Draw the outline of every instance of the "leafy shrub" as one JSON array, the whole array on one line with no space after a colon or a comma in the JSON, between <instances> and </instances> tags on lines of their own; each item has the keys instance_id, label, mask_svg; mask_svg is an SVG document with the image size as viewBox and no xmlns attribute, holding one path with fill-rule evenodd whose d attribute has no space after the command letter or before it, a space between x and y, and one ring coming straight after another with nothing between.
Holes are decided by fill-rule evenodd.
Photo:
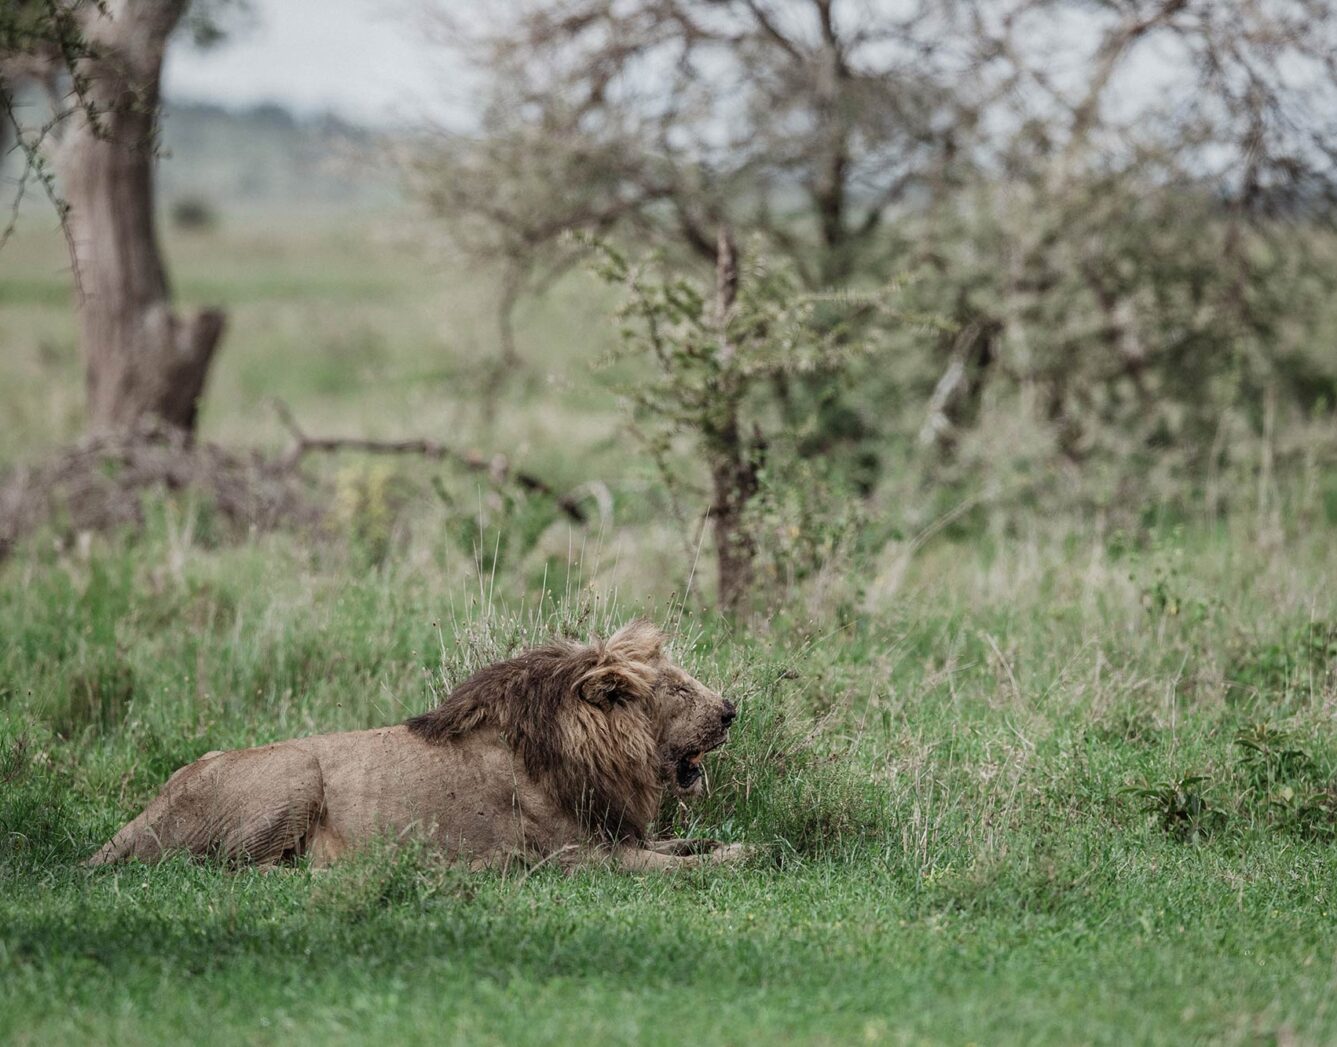
<instances>
[{"instance_id":1,"label":"leafy shrub","mask_svg":"<svg viewBox=\"0 0 1337 1047\"><path fill-rule=\"evenodd\" d=\"M831 397L801 397L796 387L813 379L836 387L850 382L856 365L880 348L879 328L911 319L888 307L893 286L871 295L806 293L792 267L759 260L740 261L730 237L721 233L714 296L689 278L661 272L650 262L633 263L607 243L595 240L596 271L606 282L625 289L626 299L617 314L621 346L613 358L636 357L651 362L652 372L623 390L632 407L635 432L658 470L676 505L705 491L708 501L700 517L712 524L717 563L719 603L727 612L742 610L764 581L785 582L813 571L830 551L833 539L858 525L847 510L872 483L860 448L831 437ZM688 466L671 461L676 437L687 436L694 461ZM773 570L759 576L757 567L763 548Z\"/></svg>"}]
</instances>

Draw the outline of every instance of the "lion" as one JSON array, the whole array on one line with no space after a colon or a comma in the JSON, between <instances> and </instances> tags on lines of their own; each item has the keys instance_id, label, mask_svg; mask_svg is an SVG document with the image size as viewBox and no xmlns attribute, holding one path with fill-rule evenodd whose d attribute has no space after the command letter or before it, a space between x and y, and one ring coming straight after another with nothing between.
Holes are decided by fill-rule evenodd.
<instances>
[{"instance_id":1,"label":"lion","mask_svg":"<svg viewBox=\"0 0 1337 1047\"><path fill-rule=\"evenodd\" d=\"M152 862L177 851L243 865L278 866L305 856L319 868L378 839L419 839L475 866L555 860L567 864L601 857L628 871L664 870L743 857L742 846L690 840L651 841L647 834L667 788L687 797L702 791L702 756L724 744L737 711L734 704L689 675L665 654L666 635L648 620L638 618L605 640L552 642L484 668L454 689L438 707L394 726L294 739L249 749L211 752L173 773L160 794L88 861L94 866L134 859Z\"/></svg>"}]
</instances>

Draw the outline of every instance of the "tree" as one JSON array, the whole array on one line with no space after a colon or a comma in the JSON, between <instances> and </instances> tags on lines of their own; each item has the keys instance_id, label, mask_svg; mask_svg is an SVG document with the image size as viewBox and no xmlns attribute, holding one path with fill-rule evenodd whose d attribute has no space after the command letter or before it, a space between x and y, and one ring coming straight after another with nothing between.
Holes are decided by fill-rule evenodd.
<instances>
[{"instance_id":1,"label":"tree","mask_svg":"<svg viewBox=\"0 0 1337 1047\"><path fill-rule=\"evenodd\" d=\"M806 422L792 427L777 397L781 379L813 374L848 384L856 364L876 352L880 330L913 319L890 307L891 288L868 294L819 294L805 291L791 264L742 257L729 230L718 232L714 288L666 270L659 256L631 261L606 241L594 240L596 273L625 294L619 311L620 356L641 357L651 368L623 390L633 410L633 434L654 462L665 485L690 563L695 561L690 521L678 498L705 499L700 525L710 524L715 549L719 605L730 614L744 611L765 588L759 567L773 566L772 582L782 573L790 582L809 572L814 550L850 522L842 496L850 487L827 460L821 479L794 475ZM683 476L668 464L673 442L684 437L694 459ZM798 514L780 512L774 498L780 486L790 495Z\"/></svg>"},{"instance_id":2,"label":"tree","mask_svg":"<svg viewBox=\"0 0 1337 1047\"><path fill-rule=\"evenodd\" d=\"M565 262L559 235L571 227L597 233L621 223L710 264L716 259L716 229L726 225L765 235L770 251L789 260L809 288L830 286L881 267L885 215L917 190L939 181L954 158L954 59L934 43L951 19L946 5L930 0L898 5L894 18L876 5L836 0L629 0L549 0L494 5L487 28L471 33L462 19L445 14L446 38L474 68L481 118L475 131L436 134L421 142L413 161L415 183L472 255L503 261L515 285L535 269Z\"/></svg>"},{"instance_id":3,"label":"tree","mask_svg":"<svg viewBox=\"0 0 1337 1047\"><path fill-rule=\"evenodd\" d=\"M1100 458L1121 478L1141 476L1148 460L1200 470L1216 457L1234 415L1261 424L1265 401L1312 411L1337 402L1337 366L1322 357L1324 309L1337 285L1337 268L1307 256L1337 200L1337 12L1327 0L909 0L517 0L490 7L492 19L480 33L452 24L453 42L474 62L484 118L470 131L432 136L415 154L418 184L470 255L504 260L514 288L569 261L559 235L570 228L621 233L665 245L672 263L714 261L717 228L730 227L791 267L807 291L910 274L910 310L947 321L937 332L914 326L888 334L897 348L836 389L827 374L771 374L776 410L792 430L800 418L813 425L800 457L830 465L837 447L873 464L852 490L862 495L901 438L939 449L928 460L948 464L967 437L980 462L1055 456L1068 468ZM1025 425L1033 444L998 438L1000 423Z\"/></svg>"},{"instance_id":4,"label":"tree","mask_svg":"<svg viewBox=\"0 0 1337 1047\"><path fill-rule=\"evenodd\" d=\"M36 164L49 158L59 190L62 219L70 246L86 367L88 422L94 430L131 430L151 420L188 434L194 431L200 396L224 327L223 312L209 308L185 317L175 313L155 226L154 177L162 63L170 36L186 14L188 0L69 0L40 4L20 4L8 17L4 52L0 54L0 90L8 103L11 84L22 78L40 80L52 94L55 112L52 123L24 141Z\"/></svg>"},{"instance_id":5,"label":"tree","mask_svg":"<svg viewBox=\"0 0 1337 1047\"><path fill-rule=\"evenodd\" d=\"M975 54L975 109L988 115L973 142L973 171L951 206L907 222L929 263L928 307L955 317L961 328L937 383L920 439L949 451L975 417L988 382L1006 377L1052 433L1056 451L1072 463L1103 450L1127 461L1178 454L1201 466L1235 404L1255 413L1270 388L1287 392L1306 410L1337 393L1337 371L1295 348L1317 340L1323 301L1337 276L1306 257L1319 219L1330 218L1337 182L1337 65L1337 16L1330 4L1299 0L1228 4L1199 0L1020 0L970 5Z\"/></svg>"}]
</instances>

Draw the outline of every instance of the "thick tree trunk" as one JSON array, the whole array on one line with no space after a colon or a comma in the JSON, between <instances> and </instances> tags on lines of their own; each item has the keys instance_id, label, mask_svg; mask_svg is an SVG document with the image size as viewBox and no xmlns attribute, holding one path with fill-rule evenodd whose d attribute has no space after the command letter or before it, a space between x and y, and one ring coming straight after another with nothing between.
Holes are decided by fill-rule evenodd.
<instances>
[{"instance_id":1,"label":"thick tree trunk","mask_svg":"<svg viewBox=\"0 0 1337 1047\"><path fill-rule=\"evenodd\" d=\"M62 190L69 205L67 221L72 250L87 378L88 422L94 430L129 429L151 420L192 433L208 369L223 331L224 315L210 308L185 318L174 314L156 231L154 207L154 175L160 75L166 42L187 4L185 0L119 0L106 5L106 14L91 9L83 28L90 55L80 60L73 74L84 96L55 154Z\"/></svg>"}]
</instances>

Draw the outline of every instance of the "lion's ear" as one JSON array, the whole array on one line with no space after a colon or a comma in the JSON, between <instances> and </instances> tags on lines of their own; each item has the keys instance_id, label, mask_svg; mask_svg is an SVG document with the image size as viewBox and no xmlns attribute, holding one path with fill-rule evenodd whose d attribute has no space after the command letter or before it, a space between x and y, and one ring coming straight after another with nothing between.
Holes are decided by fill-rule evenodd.
<instances>
[{"instance_id":1,"label":"lion's ear","mask_svg":"<svg viewBox=\"0 0 1337 1047\"><path fill-rule=\"evenodd\" d=\"M653 692L653 677L648 666L643 663L627 663L623 664L600 665L586 673L580 680L580 694L584 700L600 708L609 709L615 706L649 698Z\"/></svg>"},{"instance_id":2,"label":"lion's ear","mask_svg":"<svg viewBox=\"0 0 1337 1047\"><path fill-rule=\"evenodd\" d=\"M664 648L667 641L667 635L648 619L638 618L618 630L606 643L605 650L608 655L628 660L654 664L661 662L664 656Z\"/></svg>"},{"instance_id":3,"label":"lion's ear","mask_svg":"<svg viewBox=\"0 0 1337 1047\"><path fill-rule=\"evenodd\" d=\"M662 659L666 635L646 619L638 619L619 630L607 642L595 645L599 660L580 680L580 692L585 701L605 709L632 701L651 699Z\"/></svg>"}]
</instances>

